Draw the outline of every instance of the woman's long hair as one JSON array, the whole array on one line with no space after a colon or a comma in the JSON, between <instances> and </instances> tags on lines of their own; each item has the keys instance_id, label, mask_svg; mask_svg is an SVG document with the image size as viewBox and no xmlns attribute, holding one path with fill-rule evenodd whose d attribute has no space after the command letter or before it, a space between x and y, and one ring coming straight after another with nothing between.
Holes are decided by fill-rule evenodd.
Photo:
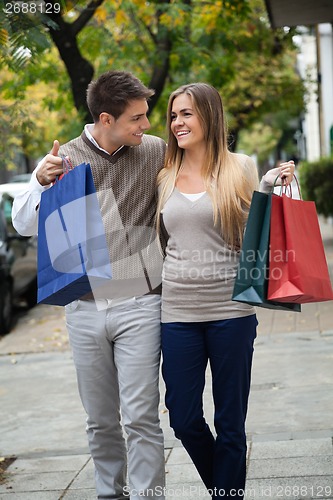
<instances>
[{"instance_id":1,"label":"woman's long hair","mask_svg":"<svg viewBox=\"0 0 333 500\"><path fill-rule=\"evenodd\" d=\"M206 189L212 200L214 213L214 224L221 227L221 233L226 243L234 249L239 249L242 242L245 224L253 192L258 186L258 173L253 161L242 155L236 155L228 150L227 139L227 129L221 96L215 88L205 83L193 83L180 87L171 94L169 99L167 113L168 144L164 167L159 174L158 178L159 198L157 210L157 227L160 231L161 221L160 217L161 211L174 188L181 167L184 150L178 147L177 139L171 131L171 121L173 100L181 94L186 94L190 97L203 129L206 146L206 161L202 169L202 173Z\"/></svg>"}]
</instances>

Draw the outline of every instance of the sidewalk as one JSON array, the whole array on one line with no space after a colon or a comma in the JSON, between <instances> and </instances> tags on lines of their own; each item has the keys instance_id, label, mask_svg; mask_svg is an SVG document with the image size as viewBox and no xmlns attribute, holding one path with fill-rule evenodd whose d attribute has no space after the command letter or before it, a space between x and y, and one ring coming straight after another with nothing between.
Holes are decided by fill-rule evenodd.
<instances>
[{"instance_id":1,"label":"sidewalk","mask_svg":"<svg viewBox=\"0 0 333 500\"><path fill-rule=\"evenodd\" d=\"M332 302L304 305L302 314L258 309L259 327L255 348L252 384L247 423L248 447L248 474L246 499L266 498L286 500L320 498L333 500L333 311ZM20 318L14 330L0 341L0 420L1 424L0 457L17 457L6 470L4 480L0 482L0 500L90 500L96 498L93 484L93 467L88 451L85 432L85 416L78 396L74 369L66 334L62 307L38 306L30 311L28 315ZM161 381L160 417L165 436L165 450L167 478L167 500L180 499L204 500L209 498L193 465L169 427L168 414L163 403L164 387ZM329 267L333 270L333 227L323 223L322 230ZM213 420L210 387L211 380L208 373L205 397L205 410L209 423Z\"/></svg>"}]
</instances>

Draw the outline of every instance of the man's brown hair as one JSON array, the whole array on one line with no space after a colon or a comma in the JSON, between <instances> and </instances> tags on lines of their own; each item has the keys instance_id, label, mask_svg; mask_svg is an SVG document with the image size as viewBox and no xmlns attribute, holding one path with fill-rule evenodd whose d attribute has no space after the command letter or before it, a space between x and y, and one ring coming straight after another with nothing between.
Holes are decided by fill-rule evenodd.
<instances>
[{"instance_id":1,"label":"man's brown hair","mask_svg":"<svg viewBox=\"0 0 333 500\"><path fill-rule=\"evenodd\" d=\"M91 82L88 87L87 92L87 101L88 107L95 123L98 122L100 114L103 112L110 114L116 119L122 114L130 101L137 99L144 99L148 100L156 91L148 88L137 78L131 73L123 71L108 71L100 76L97 80Z\"/></svg>"}]
</instances>

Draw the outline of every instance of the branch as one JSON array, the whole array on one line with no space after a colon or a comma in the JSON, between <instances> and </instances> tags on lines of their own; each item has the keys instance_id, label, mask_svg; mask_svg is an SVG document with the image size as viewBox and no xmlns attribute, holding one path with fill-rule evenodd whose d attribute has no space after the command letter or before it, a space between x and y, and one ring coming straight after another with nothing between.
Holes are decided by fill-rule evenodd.
<instances>
[{"instance_id":1,"label":"branch","mask_svg":"<svg viewBox=\"0 0 333 500\"><path fill-rule=\"evenodd\" d=\"M172 49L172 39L171 35L167 32L163 37L159 39L155 49L158 59L156 59L153 69L153 72L150 80L149 87L155 89L155 94L151 97L149 102L150 106L149 113L150 113L156 104L164 88L167 79L169 75L170 60L170 56Z\"/></svg>"},{"instance_id":2,"label":"branch","mask_svg":"<svg viewBox=\"0 0 333 500\"><path fill-rule=\"evenodd\" d=\"M92 0L88 6L82 12L79 16L71 25L72 34L76 37L77 35L85 26L94 15L96 10L104 1L105 0Z\"/></svg>"},{"instance_id":3,"label":"branch","mask_svg":"<svg viewBox=\"0 0 333 500\"><path fill-rule=\"evenodd\" d=\"M73 98L76 109L84 112L86 119L90 119L89 112L86 101L86 90L88 85L92 79L94 73L94 69L91 63L83 57L78 46L77 37L72 29L72 24L65 22L60 13L47 14L47 18L52 20L54 26L49 26L49 32L52 39L66 68L69 77L71 82ZM105 1L103 0L97 0L95 3ZM44 23L48 25L48 21Z\"/></svg>"},{"instance_id":4,"label":"branch","mask_svg":"<svg viewBox=\"0 0 333 500\"><path fill-rule=\"evenodd\" d=\"M147 46L146 48L143 40L141 36L140 24L141 24L143 28L147 31L151 38L154 44L157 44L157 40L156 37L150 28L148 24L147 26L140 18L138 19L134 12L132 6L129 11L129 15L131 20L136 28L136 32L141 44L142 44L146 51L148 54L148 50Z\"/></svg>"}]
</instances>

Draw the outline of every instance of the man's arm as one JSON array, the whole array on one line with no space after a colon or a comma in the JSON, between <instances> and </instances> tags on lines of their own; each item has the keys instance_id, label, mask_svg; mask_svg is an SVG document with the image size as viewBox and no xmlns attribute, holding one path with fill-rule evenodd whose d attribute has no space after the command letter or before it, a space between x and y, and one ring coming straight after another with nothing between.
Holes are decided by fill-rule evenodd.
<instances>
[{"instance_id":1,"label":"man's arm","mask_svg":"<svg viewBox=\"0 0 333 500\"><path fill-rule=\"evenodd\" d=\"M57 176L63 174L62 158L58 156L59 146L59 142L55 139L51 152L42 159L33 172L27 191L16 196L13 203L12 212L12 219L14 228L23 236L30 236L38 233L38 219L39 205L42 192L50 187L55 180Z\"/></svg>"}]
</instances>

